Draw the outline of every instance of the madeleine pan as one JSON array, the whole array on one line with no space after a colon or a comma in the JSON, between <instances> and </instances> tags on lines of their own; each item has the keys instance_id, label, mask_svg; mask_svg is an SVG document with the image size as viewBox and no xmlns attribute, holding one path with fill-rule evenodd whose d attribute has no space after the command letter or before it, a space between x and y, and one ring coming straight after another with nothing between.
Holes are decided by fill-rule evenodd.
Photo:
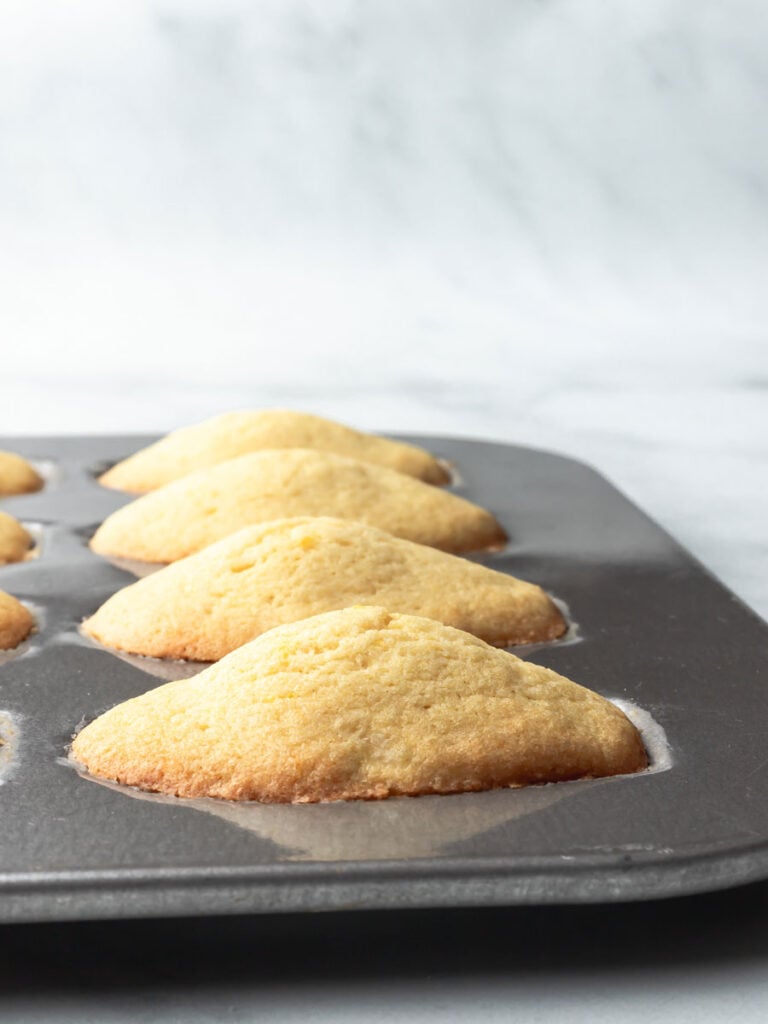
<instances>
[{"instance_id":1,"label":"madeleine pan","mask_svg":"<svg viewBox=\"0 0 768 1024\"><path fill-rule=\"evenodd\" d=\"M0 658L0 921L18 921L292 911L636 900L718 889L768 876L768 815L765 738L768 733L768 627L671 538L594 470L569 458L525 448L443 438L409 437L454 464L455 490L493 510L510 534L509 546L477 560L542 584L567 612L572 626L564 641L515 649L519 655L540 662L622 704L642 729L653 763L642 775L471 794L295 806L176 800L83 779L65 760L72 732L106 708L187 671L189 666L117 655L84 640L77 629L83 618L134 576L91 553L86 541L101 519L131 498L96 483L97 471L153 440L145 437L0 439L0 447L17 451L39 464L47 480L44 491L3 501L2 507L32 527L38 546L29 561L0 568L0 586L29 604L39 620L36 634L16 651Z\"/></svg>"}]
</instances>

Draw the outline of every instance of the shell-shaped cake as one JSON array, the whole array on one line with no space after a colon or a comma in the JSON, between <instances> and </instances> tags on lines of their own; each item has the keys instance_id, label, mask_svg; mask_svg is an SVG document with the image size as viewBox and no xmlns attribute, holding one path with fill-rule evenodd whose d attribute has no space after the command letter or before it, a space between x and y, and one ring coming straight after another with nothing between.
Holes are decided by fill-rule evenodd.
<instances>
[{"instance_id":1,"label":"shell-shaped cake","mask_svg":"<svg viewBox=\"0 0 768 1024\"><path fill-rule=\"evenodd\" d=\"M44 481L37 471L27 460L15 453L7 451L0 451L0 497L4 497L35 492L42 488Z\"/></svg>"},{"instance_id":2,"label":"shell-shaped cake","mask_svg":"<svg viewBox=\"0 0 768 1024\"><path fill-rule=\"evenodd\" d=\"M447 471L434 456L419 447L362 432L319 416L295 411L278 409L227 413L175 431L118 463L101 475L100 481L104 486L135 493L143 493L155 489L198 470L216 465L231 458L266 449L307 448L331 452L371 462L412 476L433 484L445 484L450 480Z\"/></svg>"},{"instance_id":3,"label":"shell-shaped cake","mask_svg":"<svg viewBox=\"0 0 768 1024\"><path fill-rule=\"evenodd\" d=\"M607 700L548 669L521 660L474 637L430 619L393 613L379 607L355 607L320 615L271 630L192 679L169 683L114 707L85 727L74 739L70 756L93 776L172 795L277 802L310 802L471 791L636 772L647 766L647 759L640 735L624 714Z\"/></svg>"},{"instance_id":4,"label":"shell-shaped cake","mask_svg":"<svg viewBox=\"0 0 768 1024\"><path fill-rule=\"evenodd\" d=\"M30 611L14 597L0 590L0 650L10 650L16 647L28 637L34 626L34 619Z\"/></svg>"},{"instance_id":5,"label":"shell-shaped cake","mask_svg":"<svg viewBox=\"0 0 768 1024\"><path fill-rule=\"evenodd\" d=\"M33 540L31 536L21 523L12 516L0 510L0 565L7 564L24 560L33 544Z\"/></svg>"},{"instance_id":6,"label":"shell-shaped cake","mask_svg":"<svg viewBox=\"0 0 768 1024\"><path fill-rule=\"evenodd\" d=\"M325 452L303 449L270 450L240 457L190 475L143 496L110 515L93 536L90 547L99 554L150 562L171 562L184 557L248 525L294 516L331 516L360 521L404 538L452 552L477 550L503 544L507 534L490 512L456 495L394 471L365 462Z\"/></svg>"},{"instance_id":7,"label":"shell-shaped cake","mask_svg":"<svg viewBox=\"0 0 768 1024\"><path fill-rule=\"evenodd\" d=\"M550 640L562 635L567 627L558 609L540 587L433 548L413 543L353 520L298 517L248 527L117 592L83 625L84 632L107 646L137 654L163 658L215 661L275 626L356 604L379 605L393 611L430 617L473 634L497 646Z\"/></svg>"}]
</instances>

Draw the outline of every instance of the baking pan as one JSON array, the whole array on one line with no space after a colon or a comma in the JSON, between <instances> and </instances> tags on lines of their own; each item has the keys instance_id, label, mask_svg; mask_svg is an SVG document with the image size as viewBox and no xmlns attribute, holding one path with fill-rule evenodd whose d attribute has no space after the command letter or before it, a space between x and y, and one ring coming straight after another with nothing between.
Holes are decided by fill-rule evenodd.
<instances>
[{"instance_id":1,"label":"baking pan","mask_svg":"<svg viewBox=\"0 0 768 1024\"><path fill-rule=\"evenodd\" d=\"M118 656L79 637L78 623L133 576L89 552L86 540L99 521L130 498L97 486L95 472L151 441L151 437L4 439L0 444L38 462L48 481L43 492L2 501L3 508L34 527L39 549L28 562L0 568L0 587L24 600L38 615L39 631L13 655L0 658L0 921L318 910L635 900L717 889L768 876L768 815L765 738L768 733L768 627L665 533L591 468L564 457L524 448L441 438L409 438L450 461L458 469L454 489L493 510L511 535L508 548L477 560L542 584L567 610L572 626L565 640L516 650L627 706L644 733L653 767L640 775L471 794L295 806L175 800L83 779L66 761L67 746L78 724L154 685L177 666Z\"/></svg>"}]
</instances>

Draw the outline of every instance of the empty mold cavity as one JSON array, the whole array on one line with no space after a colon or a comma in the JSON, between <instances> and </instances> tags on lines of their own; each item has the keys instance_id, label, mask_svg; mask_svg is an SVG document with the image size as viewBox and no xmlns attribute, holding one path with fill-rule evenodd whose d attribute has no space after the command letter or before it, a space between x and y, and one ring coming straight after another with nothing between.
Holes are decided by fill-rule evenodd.
<instances>
[{"instance_id":1,"label":"empty mold cavity","mask_svg":"<svg viewBox=\"0 0 768 1024\"><path fill-rule=\"evenodd\" d=\"M10 775L15 764L18 745L19 731L16 720L10 713L0 710L0 786L4 783Z\"/></svg>"}]
</instances>

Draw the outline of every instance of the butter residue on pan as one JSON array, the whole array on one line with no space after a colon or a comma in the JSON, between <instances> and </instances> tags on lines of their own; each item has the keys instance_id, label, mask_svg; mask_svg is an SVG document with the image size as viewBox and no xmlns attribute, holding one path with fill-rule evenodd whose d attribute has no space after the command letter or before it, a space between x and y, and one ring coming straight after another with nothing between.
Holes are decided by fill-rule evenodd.
<instances>
[{"instance_id":1,"label":"butter residue on pan","mask_svg":"<svg viewBox=\"0 0 768 1024\"><path fill-rule=\"evenodd\" d=\"M19 729L16 719L10 713L0 710L0 786L10 777L16 763L19 740Z\"/></svg>"}]
</instances>

